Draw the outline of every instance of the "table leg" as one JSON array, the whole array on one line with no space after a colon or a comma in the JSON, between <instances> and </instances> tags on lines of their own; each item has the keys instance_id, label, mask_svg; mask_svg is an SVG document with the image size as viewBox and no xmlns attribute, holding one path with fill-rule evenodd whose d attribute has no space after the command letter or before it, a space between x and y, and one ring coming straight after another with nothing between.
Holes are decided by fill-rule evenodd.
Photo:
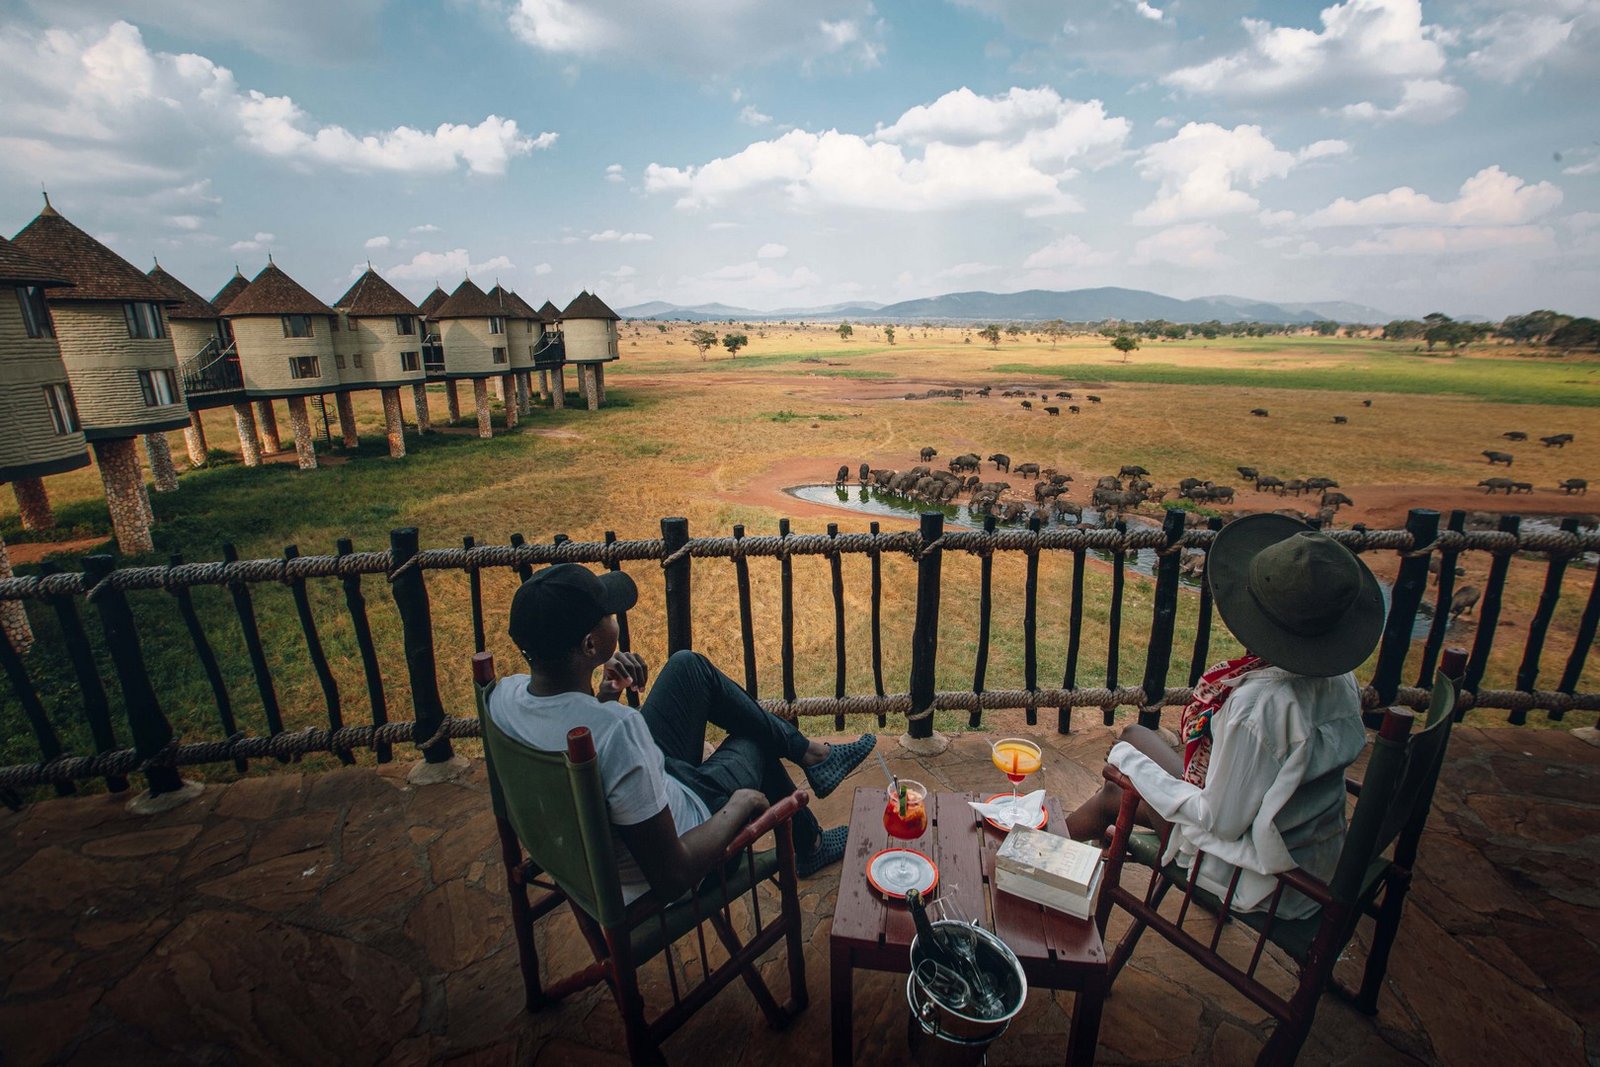
<instances>
[{"instance_id":1,"label":"table leg","mask_svg":"<svg viewBox=\"0 0 1600 1067\"><path fill-rule=\"evenodd\" d=\"M842 945L832 945L830 951L830 986L832 1061L835 1067L849 1067L853 1060L853 961L850 949Z\"/></svg>"},{"instance_id":2,"label":"table leg","mask_svg":"<svg viewBox=\"0 0 1600 1067\"><path fill-rule=\"evenodd\" d=\"M1083 987L1076 993L1066 1059L1067 1067L1092 1067L1096 1052L1103 1002L1106 990L1104 977L1096 976L1085 981Z\"/></svg>"}]
</instances>

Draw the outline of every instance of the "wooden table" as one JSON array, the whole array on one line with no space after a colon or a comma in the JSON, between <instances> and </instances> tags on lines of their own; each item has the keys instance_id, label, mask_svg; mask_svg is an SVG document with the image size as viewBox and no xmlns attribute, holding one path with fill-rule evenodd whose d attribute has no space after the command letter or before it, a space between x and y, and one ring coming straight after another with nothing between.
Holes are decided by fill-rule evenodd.
<instances>
[{"instance_id":1,"label":"wooden table","mask_svg":"<svg viewBox=\"0 0 1600 1067\"><path fill-rule=\"evenodd\" d=\"M888 902L866 882L868 859L882 849L902 844L933 856L941 875L934 899L954 897L968 917L980 916L1018 956L1031 986L1077 992L1065 1061L1073 1066L1093 1064L1102 1005L1107 985L1107 960L1100 933L1092 922L1078 920L993 888L994 856L1004 837L984 824L967 804L978 796L960 793L934 793L929 799L929 827L921 838L908 842L891 841L883 826L884 790L880 787L857 788L830 939L831 1010L833 1063L839 1067L853 1063L853 970L859 968L907 974L914 926L904 902ZM1055 798L1047 798L1048 827L1060 827L1064 817Z\"/></svg>"}]
</instances>

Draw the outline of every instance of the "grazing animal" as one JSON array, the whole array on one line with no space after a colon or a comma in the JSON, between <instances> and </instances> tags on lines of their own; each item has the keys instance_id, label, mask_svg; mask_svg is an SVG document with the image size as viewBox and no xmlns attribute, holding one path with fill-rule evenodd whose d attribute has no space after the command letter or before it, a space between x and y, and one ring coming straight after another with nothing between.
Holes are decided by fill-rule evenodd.
<instances>
[{"instance_id":1,"label":"grazing animal","mask_svg":"<svg viewBox=\"0 0 1600 1067\"><path fill-rule=\"evenodd\" d=\"M1022 408L1029 410L1031 410L1033 406L1031 400L1024 400L1020 402Z\"/></svg>"},{"instance_id":2,"label":"grazing animal","mask_svg":"<svg viewBox=\"0 0 1600 1067\"><path fill-rule=\"evenodd\" d=\"M1335 415L1331 417L1334 424L1347 424L1349 419L1345 416L1339 415Z\"/></svg>"},{"instance_id":3,"label":"grazing animal","mask_svg":"<svg viewBox=\"0 0 1600 1067\"><path fill-rule=\"evenodd\" d=\"M1114 490L1119 491L1123 488L1120 479L1110 476L1103 476L1097 480L1096 487L1097 490Z\"/></svg>"},{"instance_id":4,"label":"grazing animal","mask_svg":"<svg viewBox=\"0 0 1600 1067\"><path fill-rule=\"evenodd\" d=\"M1260 477L1257 469L1253 467L1240 466L1235 468L1243 479L1255 481Z\"/></svg>"},{"instance_id":5,"label":"grazing animal","mask_svg":"<svg viewBox=\"0 0 1600 1067\"><path fill-rule=\"evenodd\" d=\"M1269 413L1267 409L1261 408L1254 408L1256 409L1251 409L1250 414L1256 417L1268 417Z\"/></svg>"},{"instance_id":6,"label":"grazing animal","mask_svg":"<svg viewBox=\"0 0 1600 1067\"><path fill-rule=\"evenodd\" d=\"M1119 469L1118 478L1143 477L1149 474L1148 470L1139 465L1124 465Z\"/></svg>"},{"instance_id":7,"label":"grazing animal","mask_svg":"<svg viewBox=\"0 0 1600 1067\"><path fill-rule=\"evenodd\" d=\"M1441 573L1441 557L1434 555L1430 555L1429 560L1429 573L1433 575L1437 586ZM1463 577L1466 573L1465 569L1458 566L1454 566L1453 570L1456 577Z\"/></svg>"},{"instance_id":8,"label":"grazing animal","mask_svg":"<svg viewBox=\"0 0 1600 1067\"><path fill-rule=\"evenodd\" d=\"M874 469L870 472L873 483L880 487L887 487L897 472L891 469Z\"/></svg>"},{"instance_id":9,"label":"grazing animal","mask_svg":"<svg viewBox=\"0 0 1600 1067\"><path fill-rule=\"evenodd\" d=\"M920 458L923 463L927 463L937 456L937 450L932 447L923 447L920 452Z\"/></svg>"},{"instance_id":10,"label":"grazing animal","mask_svg":"<svg viewBox=\"0 0 1600 1067\"><path fill-rule=\"evenodd\" d=\"M1068 410L1070 414L1075 415L1079 414L1081 409L1078 405L1069 405Z\"/></svg>"},{"instance_id":11,"label":"grazing animal","mask_svg":"<svg viewBox=\"0 0 1600 1067\"><path fill-rule=\"evenodd\" d=\"M1563 448L1565 444L1570 442L1574 439L1574 435L1569 433L1563 433L1539 438L1546 448L1552 447Z\"/></svg>"},{"instance_id":12,"label":"grazing animal","mask_svg":"<svg viewBox=\"0 0 1600 1067\"><path fill-rule=\"evenodd\" d=\"M1089 402L1097 404L1102 402L1101 397L1096 395L1089 394L1085 397Z\"/></svg>"},{"instance_id":13,"label":"grazing animal","mask_svg":"<svg viewBox=\"0 0 1600 1067\"><path fill-rule=\"evenodd\" d=\"M1060 412L1060 407L1051 405L1053 406L1045 406L1043 409L1046 414L1050 416L1059 416Z\"/></svg>"},{"instance_id":14,"label":"grazing animal","mask_svg":"<svg viewBox=\"0 0 1600 1067\"><path fill-rule=\"evenodd\" d=\"M1481 596L1481 592L1477 587L1468 585L1454 592L1449 609L1449 615L1453 618L1458 618L1464 614L1471 614Z\"/></svg>"},{"instance_id":15,"label":"grazing animal","mask_svg":"<svg viewBox=\"0 0 1600 1067\"><path fill-rule=\"evenodd\" d=\"M983 397L989 397L992 387L987 385L976 390L976 395Z\"/></svg>"},{"instance_id":16,"label":"grazing animal","mask_svg":"<svg viewBox=\"0 0 1600 1067\"><path fill-rule=\"evenodd\" d=\"M1516 442L1526 441L1528 437L1528 433L1521 431L1509 431L1501 434L1500 436L1505 439Z\"/></svg>"},{"instance_id":17,"label":"grazing animal","mask_svg":"<svg viewBox=\"0 0 1600 1067\"><path fill-rule=\"evenodd\" d=\"M1213 486L1205 487L1205 498L1218 501L1223 503L1232 504L1234 500L1235 490L1232 486Z\"/></svg>"},{"instance_id":18,"label":"grazing animal","mask_svg":"<svg viewBox=\"0 0 1600 1067\"><path fill-rule=\"evenodd\" d=\"M1181 495L1185 495L1194 488L1205 484L1204 480L1192 477L1187 477L1178 482L1178 490Z\"/></svg>"},{"instance_id":19,"label":"grazing animal","mask_svg":"<svg viewBox=\"0 0 1600 1067\"><path fill-rule=\"evenodd\" d=\"M1507 466L1511 466L1514 458L1512 454L1498 451L1486 450L1480 453L1487 459L1489 465L1502 464Z\"/></svg>"},{"instance_id":20,"label":"grazing animal","mask_svg":"<svg viewBox=\"0 0 1600 1067\"><path fill-rule=\"evenodd\" d=\"M1363 407L1370 408L1372 405L1372 399L1366 399L1362 401Z\"/></svg>"},{"instance_id":21,"label":"grazing animal","mask_svg":"<svg viewBox=\"0 0 1600 1067\"><path fill-rule=\"evenodd\" d=\"M1048 393L1039 393L1039 400L1049 400L1050 398Z\"/></svg>"},{"instance_id":22,"label":"grazing animal","mask_svg":"<svg viewBox=\"0 0 1600 1067\"><path fill-rule=\"evenodd\" d=\"M1280 495L1292 492L1298 497L1307 489L1306 483L1299 479L1291 479L1285 482Z\"/></svg>"},{"instance_id":23,"label":"grazing animal","mask_svg":"<svg viewBox=\"0 0 1600 1067\"><path fill-rule=\"evenodd\" d=\"M988 459L995 465L995 469L1009 472L1010 468L1011 458L1005 454L996 453L989 456Z\"/></svg>"},{"instance_id":24,"label":"grazing animal","mask_svg":"<svg viewBox=\"0 0 1600 1067\"><path fill-rule=\"evenodd\" d=\"M1022 518L1026 509L1026 505L1021 501L1013 501L1005 507L1002 516L1002 521L1009 522L1015 522Z\"/></svg>"},{"instance_id":25,"label":"grazing animal","mask_svg":"<svg viewBox=\"0 0 1600 1067\"><path fill-rule=\"evenodd\" d=\"M977 488L980 493L991 493L997 496L1006 492L1011 488L1009 482L998 481L1000 482L981 482Z\"/></svg>"},{"instance_id":26,"label":"grazing animal","mask_svg":"<svg viewBox=\"0 0 1600 1067\"><path fill-rule=\"evenodd\" d=\"M1353 506L1353 500L1341 492L1324 492L1321 498L1321 505L1325 508L1332 507L1335 511L1342 506Z\"/></svg>"},{"instance_id":27,"label":"grazing animal","mask_svg":"<svg viewBox=\"0 0 1600 1067\"><path fill-rule=\"evenodd\" d=\"M1305 479L1304 486L1307 491L1322 491L1332 488L1340 488L1339 483L1332 479L1321 476Z\"/></svg>"},{"instance_id":28,"label":"grazing animal","mask_svg":"<svg viewBox=\"0 0 1600 1067\"><path fill-rule=\"evenodd\" d=\"M871 475L871 471L868 463L862 462L859 467L859 479L860 483L865 484L870 480Z\"/></svg>"},{"instance_id":29,"label":"grazing animal","mask_svg":"<svg viewBox=\"0 0 1600 1067\"><path fill-rule=\"evenodd\" d=\"M850 469L848 465L843 465L837 470L835 483L836 487L842 487L849 477Z\"/></svg>"},{"instance_id":30,"label":"grazing animal","mask_svg":"<svg viewBox=\"0 0 1600 1067\"><path fill-rule=\"evenodd\" d=\"M1480 481L1478 485L1485 488L1487 495L1502 490L1509 496L1512 492L1515 484L1510 478L1494 477Z\"/></svg>"},{"instance_id":31,"label":"grazing animal","mask_svg":"<svg viewBox=\"0 0 1600 1067\"><path fill-rule=\"evenodd\" d=\"M1047 476L1051 484L1060 486L1065 484L1074 480L1072 475L1059 473L1052 471L1048 471Z\"/></svg>"},{"instance_id":32,"label":"grazing animal","mask_svg":"<svg viewBox=\"0 0 1600 1067\"><path fill-rule=\"evenodd\" d=\"M1282 496L1284 492L1284 481L1276 476L1266 475L1261 475L1256 478L1255 486L1257 493L1271 489L1275 490Z\"/></svg>"},{"instance_id":33,"label":"grazing animal","mask_svg":"<svg viewBox=\"0 0 1600 1067\"><path fill-rule=\"evenodd\" d=\"M1031 477L1038 478L1040 471L1040 467L1038 463L1030 462L1016 465L1012 472L1017 474L1021 477Z\"/></svg>"},{"instance_id":34,"label":"grazing animal","mask_svg":"<svg viewBox=\"0 0 1600 1067\"><path fill-rule=\"evenodd\" d=\"M964 471L974 472L979 469L980 460L976 454L967 453L953 458L949 461L948 466L951 471Z\"/></svg>"},{"instance_id":35,"label":"grazing animal","mask_svg":"<svg viewBox=\"0 0 1600 1067\"><path fill-rule=\"evenodd\" d=\"M1072 399L1072 392L1059 391L1054 395L1059 399Z\"/></svg>"},{"instance_id":36,"label":"grazing animal","mask_svg":"<svg viewBox=\"0 0 1600 1067\"><path fill-rule=\"evenodd\" d=\"M1513 491L1519 493L1533 494L1533 484L1529 482L1513 482Z\"/></svg>"},{"instance_id":37,"label":"grazing animal","mask_svg":"<svg viewBox=\"0 0 1600 1067\"><path fill-rule=\"evenodd\" d=\"M1587 491L1587 483L1586 479L1576 478L1570 478L1558 483L1557 488L1562 490L1568 495L1577 494L1586 495Z\"/></svg>"},{"instance_id":38,"label":"grazing animal","mask_svg":"<svg viewBox=\"0 0 1600 1067\"><path fill-rule=\"evenodd\" d=\"M1146 499L1145 493L1137 491L1124 491L1109 489L1096 489L1093 495L1093 502L1098 506L1104 508L1120 509L1136 507Z\"/></svg>"},{"instance_id":39,"label":"grazing animal","mask_svg":"<svg viewBox=\"0 0 1600 1067\"><path fill-rule=\"evenodd\" d=\"M916 478L920 478L928 475L932 472L929 467L925 465L919 465L910 469L909 473Z\"/></svg>"}]
</instances>

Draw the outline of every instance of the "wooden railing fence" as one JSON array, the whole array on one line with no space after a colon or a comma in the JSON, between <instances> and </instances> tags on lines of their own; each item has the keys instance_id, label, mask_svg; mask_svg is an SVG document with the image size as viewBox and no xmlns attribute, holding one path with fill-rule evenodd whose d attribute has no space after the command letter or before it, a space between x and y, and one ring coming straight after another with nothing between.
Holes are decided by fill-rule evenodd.
<instances>
[{"instance_id":1,"label":"wooden railing fence","mask_svg":"<svg viewBox=\"0 0 1600 1067\"><path fill-rule=\"evenodd\" d=\"M0 638L0 660L39 748L38 762L0 768L0 796L15 804L24 788L50 786L67 795L78 781L100 778L115 792L140 773L156 795L179 788L182 765L290 759L320 751L352 763L354 749L368 747L387 763L396 744L414 744L429 763L451 759L452 739L477 734L476 718L447 716L440 695L428 571L466 572L475 653L486 648L481 572L507 568L523 580L538 566L559 562L597 563L615 571L628 562L656 561L662 571L667 652L694 647L693 560L728 560L737 585L744 688L759 700L749 558L774 557L779 561L781 696L761 702L781 716L831 716L841 729L845 714L895 715L913 736L930 736L936 710L965 710L976 727L986 709L1026 709L1028 724L1037 724L1039 708L1056 708L1056 730L1069 731L1074 708L1097 707L1108 725L1117 707L1136 707L1140 723L1155 725L1163 706L1183 704L1208 658L1213 622L1210 595L1203 580L1185 684L1171 686L1182 551L1207 549L1221 523L1187 530L1184 513L1172 510L1161 527L1046 528L946 530L940 513L923 514L918 531L849 533L793 535L785 519L776 536L750 536L738 525L730 537L690 538L686 519L663 519L660 539L576 542L559 535L550 544L533 544L514 534L510 544L421 549L416 528L392 530L388 550L359 552L344 538L333 555L302 555L291 545L280 559L241 560L229 544L221 561L117 568L111 556L88 556L80 574L45 564L37 574L0 580L0 600L19 600L54 613L95 755L66 753L21 655ZM1458 716L1471 707L1504 709L1519 726L1535 708L1560 721L1571 710L1600 711L1600 693L1577 690L1600 617L1600 567L1588 593L1570 653L1554 689L1537 688L1546 638L1570 561L1600 550L1600 536L1568 519L1558 531L1521 532L1517 515L1504 516L1495 531L1465 532L1462 511L1441 530L1437 511L1415 509L1402 530L1333 530L1329 534L1357 552L1395 552L1401 558L1380 650L1363 702L1371 711L1396 703L1422 707L1443 646L1457 558L1467 551L1491 556ZM184 742L175 735L148 667L130 593L164 590L176 607L213 693L221 738ZM260 583L283 583L293 595L301 636L326 706L327 727L287 731L251 593ZM793 560L824 556L830 569L835 657L831 697L796 694ZM978 640L970 689L936 690L943 561L957 551L978 556ZM228 588L263 711L266 734L250 736L238 728L229 689L189 593L200 584ZM1545 582L1525 640L1514 690L1481 686L1497 631L1509 562L1520 551L1546 560ZM987 688L994 595L991 565L995 552L1025 554L1022 689ZM346 723L346 697L324 651L307 584L338 580L360 658L370 723ZM906 691L885 691L881 558L895 553L916 566L915 614ZM1046 552L1071 554L1070 594L1064 607L1068 638L1060 685L1042 684L1038 652L1039 558ZM384 576L401 624L412 717L392 722L366 601L370 576ZM870 570L872 694L849 694L846 685L844 556L865 556ZM1158 553L1143 676L1127 685L1119 664L1128 555L1143 549ZM1087 554L1110 554L1111 580L1104 686L1079 686ZM97 619L126 715L132 748L120 748L106 687L89 646L80 604ZM1434 556L1440 565L1431 628L1415 654L1413 633ZM1415 685L1402 685L1408 658L1416 664ZM450 648L448 663L463 663L469 650ZM621 647L631 647L628 619L621 619Z\"/></svg>"}]
</instances>

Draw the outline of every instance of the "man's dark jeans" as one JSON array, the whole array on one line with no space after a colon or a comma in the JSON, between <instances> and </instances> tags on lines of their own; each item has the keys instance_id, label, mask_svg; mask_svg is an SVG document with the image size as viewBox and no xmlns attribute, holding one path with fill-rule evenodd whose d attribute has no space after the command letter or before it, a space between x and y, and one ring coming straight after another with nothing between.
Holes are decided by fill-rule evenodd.
<instances>
[{"instance_id":1,"label":"man's dark jeans","mask_svg":"<svg viewBox=\"0 0 1600 1067\"><path fill-rule=\"evenodd\" d=\"M692 789L713 813L725 805L735 790L742 788L758 789L773 804L796 791L780 760L798 763L809 747L809 742L794 725L765 711L705 657L689 650L673 654L655 679L641 710L653 738L664 754L666 772ZM820 830L817 821L808 809L802 809L793 821L796 852L805 855L813 850ZM707 723L717 726L729 735L709 758L703 756Z\"/></svg>"}]
</instances>

